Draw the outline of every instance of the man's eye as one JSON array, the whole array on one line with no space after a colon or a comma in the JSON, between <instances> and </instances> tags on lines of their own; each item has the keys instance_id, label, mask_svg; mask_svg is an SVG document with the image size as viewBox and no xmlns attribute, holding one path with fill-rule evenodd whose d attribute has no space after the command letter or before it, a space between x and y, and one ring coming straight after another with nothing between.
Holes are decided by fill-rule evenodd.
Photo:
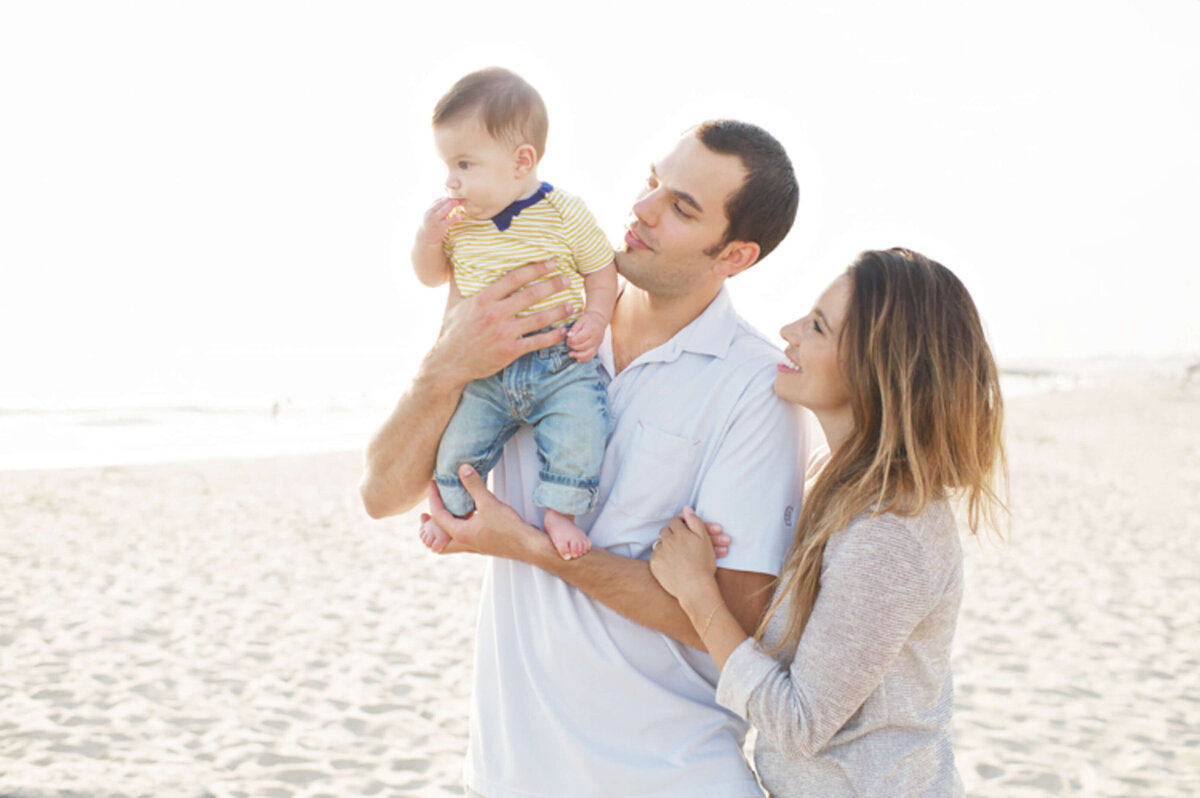
<instances>
[{"instance_id":1,"label":"man's eye","mask_svg":"<svg viewBox=\"0 0 1200 798\"><path fill-rule=\"evenodd\" d=\"M693 218L691 214L686 211L679 201L672 204L674 208L677 213L684 218L689 219Z\"/></svg>"}]
</instances>

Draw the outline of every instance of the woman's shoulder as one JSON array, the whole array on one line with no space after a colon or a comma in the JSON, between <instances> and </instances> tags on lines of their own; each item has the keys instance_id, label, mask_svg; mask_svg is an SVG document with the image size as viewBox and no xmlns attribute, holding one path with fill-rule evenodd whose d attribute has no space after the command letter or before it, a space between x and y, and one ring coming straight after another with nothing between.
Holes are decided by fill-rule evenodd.
<instances>
[{"instance_id":1,"label":"woman's shoulder","mask_svg":"<svg viewBox=\"0 0 1200 798\"><path fill-rule=\"evenodd\" d=\"M826 559L842 556L868 556L886 559L906 555L928 561L955 561L961 557L961 548L953 513L947 500L940 499L929 502L918 514L910 516L888 513L875 514L870 511L862 513L844 529L830 537L826 550Z\"/></svg>"}]
</instances>

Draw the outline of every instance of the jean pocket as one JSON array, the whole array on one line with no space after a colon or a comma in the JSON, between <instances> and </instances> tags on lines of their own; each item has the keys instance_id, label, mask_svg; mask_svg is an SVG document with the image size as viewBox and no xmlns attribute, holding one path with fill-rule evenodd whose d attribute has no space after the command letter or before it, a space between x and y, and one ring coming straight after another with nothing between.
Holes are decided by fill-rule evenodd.
<instances>
[{"instance_id":1,"label":"jean pocket","mask_svg":"<svg viewBox=\"0 0 1200 798\"><path fill-rule=\"evenodd\" d=\"M644 521L666 521L681 512L691 499L703 448L699 439L678 436L639 421L628 451L623 458L608 498L608 503L627 516Z\"/></svg>"}]
</instances>

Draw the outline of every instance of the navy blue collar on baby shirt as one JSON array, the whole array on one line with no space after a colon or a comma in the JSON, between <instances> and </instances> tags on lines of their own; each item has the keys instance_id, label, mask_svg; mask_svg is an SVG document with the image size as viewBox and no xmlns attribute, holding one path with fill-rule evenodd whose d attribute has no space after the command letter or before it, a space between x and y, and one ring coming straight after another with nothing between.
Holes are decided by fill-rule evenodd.
<instances>
[{"instance_id":1,"label":"navy blue collar on baby shirt","mask_svg":"<svg viewBox=\"0 0 1200 798\"><path fill-rule=\"evenodd\" d=\"M515 201L491 219L499 231L506 231L514 219L519 215L521 211L535 204L546 197L553 189L552 185L547 182L542 182L538 189L528 198Z\"/></svg>"}]
</instances>

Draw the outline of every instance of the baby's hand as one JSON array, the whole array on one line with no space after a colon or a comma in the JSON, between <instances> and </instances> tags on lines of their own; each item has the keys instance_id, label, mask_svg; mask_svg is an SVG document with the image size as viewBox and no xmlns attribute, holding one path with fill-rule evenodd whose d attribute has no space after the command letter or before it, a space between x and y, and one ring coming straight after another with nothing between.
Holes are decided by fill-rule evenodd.
<instances>
[{"instance_id":1,"label":"baby's hand","mask_svg":"<svg viewBox=\"0 0 1200 798\"><path fill-rule=\"evenodd\" d=\"M567 334L566 340L571 351L571 357L580 362L587 362L594 358L603 339L605 329L608 323L601 314L590 310L576 320Z\"/></svg>"},{"instance_id":2,"label":"baby's hand","mask_svg":"<svg viewBox=\"0 0 1200 798\"><path fill-rule=\"evenodd\" d=\"M440 247L447 231L457 219L459 215L454 211L461 206L462 200L444 197L435 201L425 213L420 227L417 233L417 241L419 245L431 247Z\"/></svg>"}]
</instances>

